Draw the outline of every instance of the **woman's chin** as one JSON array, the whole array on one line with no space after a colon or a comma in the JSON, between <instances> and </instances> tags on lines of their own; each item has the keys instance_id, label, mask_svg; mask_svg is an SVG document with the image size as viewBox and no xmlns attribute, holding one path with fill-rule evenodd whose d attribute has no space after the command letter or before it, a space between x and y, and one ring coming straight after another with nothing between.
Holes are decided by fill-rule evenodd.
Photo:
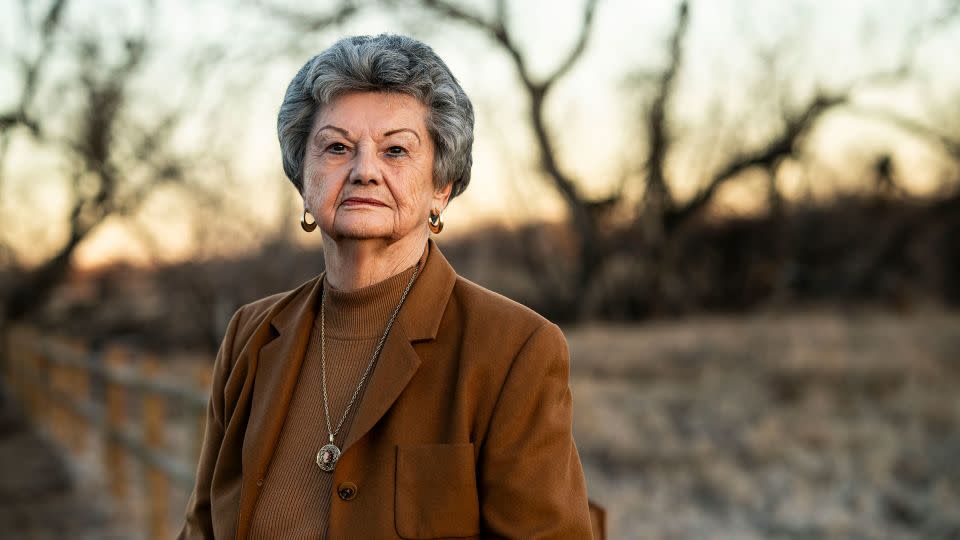
<instances>
[{"instance_id":1,"label":"woman's chin","mask_svg":"<svg viewBox=\"0 0 960 540\"><path fill-rule=\"evenodd\" d=\"M393 237L393 233L392 228L378 225L378 224L366 222L367 223L343 223L337 224L334 228L334 235L330 235L336 240L363 240L386 239Z\"/></svg>"}]
</instances>

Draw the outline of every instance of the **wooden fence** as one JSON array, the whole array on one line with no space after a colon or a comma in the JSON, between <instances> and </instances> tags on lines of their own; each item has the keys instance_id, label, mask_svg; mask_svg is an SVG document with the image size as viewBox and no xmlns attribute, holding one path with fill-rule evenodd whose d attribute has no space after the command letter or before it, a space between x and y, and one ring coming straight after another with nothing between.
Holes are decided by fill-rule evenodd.
<instances>
[{"instance_id":1,"label":"wooden fence","mask_svg":"<svg viewBox=\"0 0 960 540\"><path fill-rule=\"evenodd\" d=\"M135 482L129 477L126 462L130 459L146 470L139 487L147 507L143 526L151 540L172 538L171 520L179 522L181 508L171 509L169 505L171 489L191 490L202 441L211 373L210 368L198 369L184 384L184 377L172 378L163 374L161 361L151 355L115 345L94 355L82 344L54 338L28 328L9 330L5 367L10 389L36 424L47 427L66 449L81 453L92 431L102 439L104 449L100 454L114 500L122 507L135 495L129 491ZM193 427L185 449L171 449L168 434L170 426L181 426L185 423ZM595 539L606 538L604 509L591 503L590 509Z\"/></svg>"},{"instance_id":2,"label":"wooden fence","mask_svg":"<svg viewBox=\"0 0 960 540\"><path fill-rule=\"evenodd\" d=\"M114 345L94 355L82 344L49 337L30 328L9 329L4 365L9 389L35 424L44 428L68 451L83 454L92 435L100 438L103 446L100 457L115 503L123 509L139 495L146 506L142 514L146 523L132 524L146 531L149 539L171 538L175 534L173 521L182 508L170 508L172 490L187 494L192 489L196 464L202 441L210 378L210 368L195 370L191 377L175 379L163 373L163 364L153 355ZM171 427L190 426L179 447L172 446ZM139 482L131 477L128 465L132 464L143 470ZM140 494L131 492L138 487Z\"/></svg>"}]
</instances>

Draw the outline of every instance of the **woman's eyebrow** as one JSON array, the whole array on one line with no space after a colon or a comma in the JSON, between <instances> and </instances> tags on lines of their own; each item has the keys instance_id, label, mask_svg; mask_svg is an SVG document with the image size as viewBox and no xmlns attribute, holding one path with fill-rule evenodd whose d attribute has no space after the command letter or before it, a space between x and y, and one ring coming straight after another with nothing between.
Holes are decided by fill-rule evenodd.
<instances>
[{"instance_id":1,"label":"woman's eyebrow","mask_svg":"<svg viewBox=\"0 0 960 540\"><path fill-rule=\"evenodd\" d=\"M335 126L331 124L327 124L318 129L317 132L318 134L323 131L328 129L336 131L348 138L350 138L350 133L345 129Z\"/></svg>"},{"instance_id":2,"label":"woman's eyebrow","mask_svg":"<svg viewBox=\"0 0 960 540\"><path fill-rule=\"evenodd\" d=\"M418 134L413 130L408 128L399 128L388 131L383 134L384 136L388 136L402 132L408 132L412 134L417 138L418 142L420 142L420 138Z\"/></svg>"}]
</instances>

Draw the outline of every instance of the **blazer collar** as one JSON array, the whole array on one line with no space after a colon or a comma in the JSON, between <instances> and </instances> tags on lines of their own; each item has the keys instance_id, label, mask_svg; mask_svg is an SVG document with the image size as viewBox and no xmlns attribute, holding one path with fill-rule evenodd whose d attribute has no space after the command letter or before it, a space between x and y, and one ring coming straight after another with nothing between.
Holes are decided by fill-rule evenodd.
<instances>
[{"instance_id":1,"label":"blazer collar","mask_svg":"<svg viewBox=\"0 0 960 540\"><path fill-rule=\"evenodd\" d=\"M245 539L258 491L256 482L265 476L279 437L299 375L314 322L315 305L318 300L324 272L291 293L268 319L277 336L264 345L259 351L252 399L242 453L244 474L237 537ZM374 426L393 404L420 366L421 361L411 343L436 339L442 317L456 280L456 274L433 240L429 239L426 263L408 294L371 375L341 450L345 452Z\"/></svg>"},{"instance_id":2,"label":"blazer collar","mask_svg":"<svg viewBox=\"0 0 960 540\"><path fill-rule=\"evenodd\" d=\"M456 280L456 273L450 264L440 251L434 240L429 237L427 261L410 292L398 316L398 322L403 328L411 342L436 339L444 308L451 293ZM291 331L301 333L304 327L308 330L312 327L316 303L318 299L325 271L292 292L293 298L271 318L270 324L281 336Z\"/></svg>"},{"instance_id":3,"label":"blazer collar","mask_svg":"<svg viewBox=\"0 0 960 540\"><path fill-rule=\"evenodd\" d=\"M443 313L453 289L457 277L455 272L431 237L428 241L428 254L425 266L418 277L398 315L398 322L411 342L436 339Z\"/></svg>"}]
</instances>

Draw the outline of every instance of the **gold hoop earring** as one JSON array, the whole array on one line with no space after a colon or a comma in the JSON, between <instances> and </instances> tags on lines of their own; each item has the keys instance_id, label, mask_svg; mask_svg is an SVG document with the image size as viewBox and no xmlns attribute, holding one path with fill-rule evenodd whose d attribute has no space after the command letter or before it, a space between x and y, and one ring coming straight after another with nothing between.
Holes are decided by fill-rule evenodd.
<instances>
[{"instance_id":1,"label":"gold hoop earring","mask_svg":"<svg viewBox=\"0 0 960 540\"><path fill-rule=\"evenodd\" d=\"M307 222L307 216L310 215L308 210L304 209L301 219L300 223L303 230L309 233L316 229L317 225L316 220L311 216L313 220L312 222Z\"/></svg>"},{"instance_id":2,"label":"gold hoop earring","mask_svg":"<svg viewBox=\"0 0 960 540\"><path fill-rule=\"evenodd\" d=\"M429 216L428 223L430 230L435 234L439 234L442 230L444 225L441 212L432 209Z\"/></svg>"}]
</instances>

